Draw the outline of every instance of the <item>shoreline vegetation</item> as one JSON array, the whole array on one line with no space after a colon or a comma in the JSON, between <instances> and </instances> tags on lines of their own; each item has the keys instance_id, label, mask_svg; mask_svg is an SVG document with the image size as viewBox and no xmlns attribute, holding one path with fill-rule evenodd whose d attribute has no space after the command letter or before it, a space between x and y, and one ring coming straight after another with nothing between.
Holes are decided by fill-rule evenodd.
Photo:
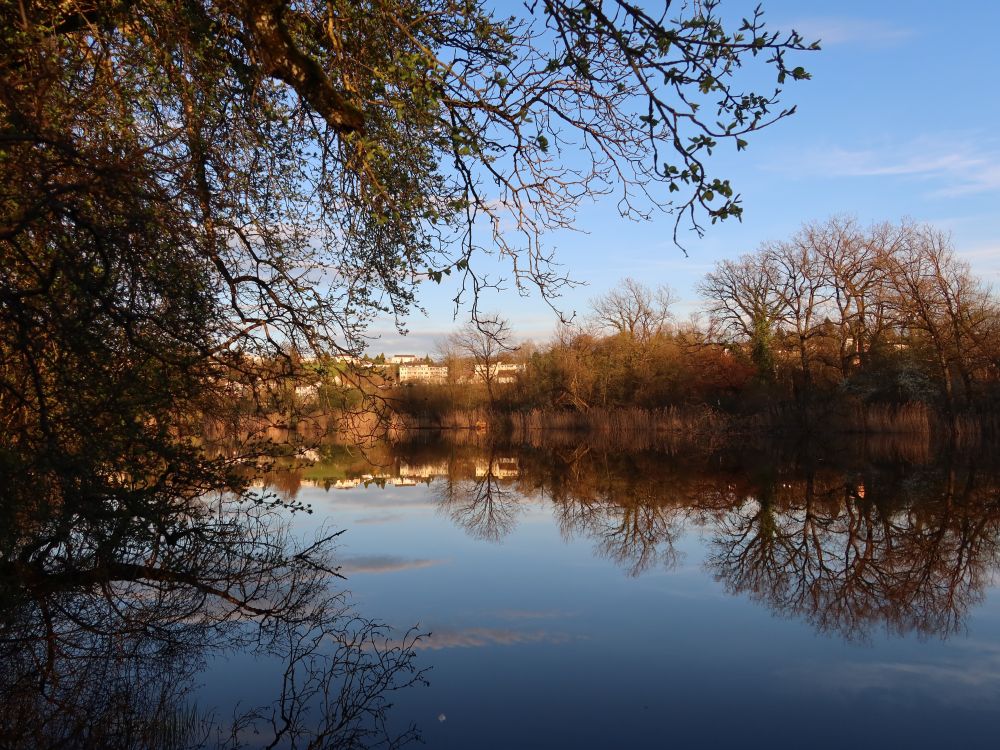
<instances>
[{"instance_id":1,"label":"shoreline vegetation","mask_svg":"<svg viewBox=\"0 0 1000 750\"><path fill-rule=\"evenodd\" d=\"M727 441L775 435L901 434L972 446L1000 437L1000 299L956 254L947 235L930 226L905 222L863 226L850 217L805 225L788 240L766 244L735 260L720 261L699 286L704 312L683 322L672 313L677 296L666 286L653 289L629 277L591 303L574 325L561 324L547 343L518 342L504 317L485 313L439 343L435 355L306 356L293 349L271 359L234 357L219 382L230 392L233 414L288 430L304 439L338 435L344 440L400 439L417 430L490 432L498 438L532 443L561 432L607 443L717 445Z\"/></svg>"},{"instance_id":2,"label":"shoreline vegetation","mask_svg":"<svg viewBox=\"0 0 1000 750\"><path fill-rule=\"evenodd\" d=\"M821 433L831 435L887 435L924 436L936 439L949 438L960 444L974 444L1000 435L1000 422L995 414L957 414L949 418L924 403L880 404L840 403L815 407L809 414L777 404L766 412L753 414L729 414L705 405L658 408L626 407L596 408L585 412L533 409L529 411L495 412L482 411L456 412L427 416L401 415L391 428L392 434L419 431L471 431L488 432L519 442L534 443L533 436L545 433L573 433L591 438L617 439L631 445L638 436L646 435L693 443L719 444L727 440L758 436L798 436Z\"/></svg>"},{"instance_id":3,"label":"shoreline vegetation","mask_svg":"<svg viewBox=\"0 0 1000 750\"><path fill-rule=\"evenodd\" d=\"M206 441L233 456L232 446L246 447L263 440L273 447L265 452L272 468L281 468L289 460L310 465L340 447L366 455L382 446L428 445L535 448L644 451L706 455L750 447L794 445L798 448L835 452L845 445L878 445L883 453L914 463L925 463L940 450L980 453L994 443L1000 433L1000 422L995 414L965 414L948 421L927 404L914 403L895 406L838 404L836 410L818 411L803 421L801 413L776 409L753 415L732 415L704 406L652 409L620 407L583 412L534 410L495 413L482 409L417 415L395 412L358 411L349 414L300 416L290 424L281 416L240 422L239 427L214 423L204 429Z\"/></svg>"},{"instance_id":4,"label":"shoreline vegetation","mask_svg":"<svg viewBox=\"0 0 1000 750\"><path fill-rule=\"evenodd\" d=\"M466 383L457 388L463 395L464 404L446 387L394 387L366 392L360 388L346 392L351 405L329 408L309 399L292 399L269 411L241 410L238 400L226 420L210 419L194 429L193 435L211 445L230 442L253 454L263 441L273 447L260 453L272 457L298 452L306 456L325 443L366 446L381 442L398 443L436 439L451 443L488 441L535 446L586 443L590 446L714 450L747 440L807 439L822 442L830 439L860 437L898 437L928 444L972 449L995 442L1000 436L1000 415L990 402L971 405L967 411L948 413L932 402L870 403L856 397L829 396L804 405L791 400L757 401L754 409L727 410L702 403L649 407L623 404L588 408L544 407L523 408L511 401L490 406L474 384Z\"/></svg>"}]
</instances>

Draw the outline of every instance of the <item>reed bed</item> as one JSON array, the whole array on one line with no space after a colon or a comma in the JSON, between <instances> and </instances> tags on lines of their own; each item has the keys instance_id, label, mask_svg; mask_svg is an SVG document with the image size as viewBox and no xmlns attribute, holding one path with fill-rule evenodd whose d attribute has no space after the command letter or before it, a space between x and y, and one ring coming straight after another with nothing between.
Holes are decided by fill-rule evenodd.
<instances>
[{"instance_id":1,"label":"reed bed","mask_svg":"<svg viewBox=\"0 0 1000 750\"><path fill-rule=\"evenodd\" d=\"M584 411L537 409L507 412L478 408L414 414L400 413L391 408L313 415L295 420L292 424L279 418L246 420L235 434L259 437L279 444L310 445L326 442L363 445L379 442L401 443L413 441L423 435L449 433L455 438L468 437L468 442L477 442L477 436L534 446L573 444L584 438L588 444L671 450L683 448L713 449L770 435L786 438L836 436L899 437L901 453L917 457L944 443L963 449L975 449L1000 438L1000 413L963 413L949 417L920 402L891 405L851 401L813 405L807 411L793 405L778 406L755 414L735 416L704 406L674 406L658 409L632 407L594 408ZM233 425L212 424L204 432L208 439L234 435Z\"/></svg>"},{"instance_id":2,"label":"reed bed","mask_svg":"<svg viewBox=\"0 0 1000 750\"><path fill-rule=\"evenodd\" d=\"M667 447L689 444L710 447L719 443L732 422L729 417L708 408L688 408L669 407L662 409L624 408L614 409L597 408L582 412L532 410L504 415L504 427L509 433L512 440L528 444L551 443L556 436L586 433L590 443L623 444L640 447Z\"/></svg>"},{"instance_id":3,"label":"reed bed","mask_svg":"<svg viewBox=\"0 0 1000 750\"><path fill-rule=\"evenodd\" d=\"M931 435L937 431L938 416L925 404L920 402L897 405L867 404L852 402L839 407L831 416L830 428L842 432L857 432L869 434L886 433L921 435Z\"/></svg>"}]
</instances>

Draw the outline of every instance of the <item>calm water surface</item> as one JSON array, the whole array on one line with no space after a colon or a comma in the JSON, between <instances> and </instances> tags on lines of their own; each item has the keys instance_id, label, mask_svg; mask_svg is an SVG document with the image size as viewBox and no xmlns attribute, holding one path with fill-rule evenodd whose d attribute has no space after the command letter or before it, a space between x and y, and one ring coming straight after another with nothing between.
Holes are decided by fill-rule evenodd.
<instances>
[{"instance_id":1,"label":"calm water surface","mask_svg":"<svg viewBox=\"0 0 1000 750\"><path fill-rule=\"evenodd\" d=\"M300 532L321 525L344 529L338 562L360 610L402 629L415 624L430 634L419 643L419 665L428 668L429 687L411 688L394 695L393 721L416 722L430 748L789 747L994 747L1000 726L1000 601L994 584L1000 561L1000 483L996 472L970 456L828 455L799 458L759 453L706 457L643 452L607 453L571 445L553 450L427 446L374 452L370 460L342 451L313 467L271 478L278 493L312 505L313 514L296 518ZM203 695L241 697L265 681L262 666L235 658L205 673Z\"/></svg>"}]
</instances>

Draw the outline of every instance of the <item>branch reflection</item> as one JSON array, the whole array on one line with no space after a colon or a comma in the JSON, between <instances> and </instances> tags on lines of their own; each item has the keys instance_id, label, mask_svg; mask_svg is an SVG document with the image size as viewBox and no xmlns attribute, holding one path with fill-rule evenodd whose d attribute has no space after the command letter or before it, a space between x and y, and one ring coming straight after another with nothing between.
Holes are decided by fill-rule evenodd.
<instances>
[{"instance_id":1,"label":"branch reflection","mask_svg":"<svg viewBox=\"0 0 1000 750\"><path fill-rule=\"evenodd\" d=\"M895 634L947 635L961 630L969 609L982 600L984 590L998 564L998 539L1000 535L1000 497L995 483L969 466L951 466L910 472L906 479L876 471L845 482L843 476L810 468L804 476L763 485L713 516L712 550L707 565L731 593L746 594L782 615L804 618L822 632L837 632L849 639L866 639L879 626Z\"/></svg>"},{"instance_id":2,"label":"branch reflection","mask_svg":"<svg viewBox=\"0 0 1000 750\"><path fill-rule=\"evenodd\" d=\"M442 464L447 473L432 484L442 507L457 524L479 538L497 540L512 532L526 502L550 501L564 537L592 539L596 554L610 560L634 577L656 568L667 571L679 563L678 540L688 531L705 536L708 554L704 564L732 595L746 595L780 616L804 619L818 630L864 641L880 629L890 633L946 636L962 629L969 610L980 601L1000 561L1000 482L995 472L982 470L971 457L946 456L941 464L913 465L883 457L849 457L833 462L776 455L727 455L673 457L653 452L614 453L581 447L557 449L494 447L450 447L451 458ZM426 446L400 448L405 462L433 465L432 450ZM501 476L493 469L501 458L518 470Z\"/></svg>"},{"instance_id":3,"label":"branch reflection","mask_svg":"<svg viewBox=\"0 0 1000 750\"><path fill-rule=\"evenodd\" d=\"M511 484L511 480L519 475L518 459L500 455L495 449L476 457L473 463L471 472L465 473L457 462L453 463L454 470L434 485L435 493L441 508L459 526L476 538L496 542L508 535L515 528L520 508L521 498Z\"/></svg>"},{"instance_id":4,"label":"branch reflection","mask_svg":"<svg viewBox=\"0 0 1000 750\"><path fill-rule=\"evenodd\" d=\"M325 531L303 544L290 531L286 512L262 496L215 495L215 501L155 485L120 489L112 495L41 507L7 504L0 540L0 733L8 747L238 747L251 735L264 746L397 747L416 736L412 727L393 733L387 724L388 692L423 680L413 663L415 632L400 639L353 610L343 590L333 585L336 574L331 557L336 534ZM209 660L236 654L262 662L274 670L275 699L225 719L193 708L192 681Z\"/></svg>"}]
</instances>

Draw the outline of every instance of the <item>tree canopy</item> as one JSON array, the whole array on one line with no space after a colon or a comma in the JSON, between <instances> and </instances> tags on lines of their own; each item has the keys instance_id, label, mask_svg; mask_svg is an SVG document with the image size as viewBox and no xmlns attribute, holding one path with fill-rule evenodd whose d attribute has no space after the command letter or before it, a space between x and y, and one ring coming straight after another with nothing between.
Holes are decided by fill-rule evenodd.
<instances>
[{"instance_id":1,"label":"tree canopy","mask_svg":"<svg viewBox=\"0 0 1000 750\"><path fill-rule=\"evenodd\" d=\"M146 478L175 470L181 459L173 445L187 415L209 413L231 403L234 371L252 385L262 377L260 363L294 351L359 353L374 315L392 314L402 327L420 283L457 273L470 302L489 280L475 269L480 252L503 256L517 285L552 298L567 281L542 241L546 231L571 225L578 207L594 196L614 192L624 216L643 217L664 209L693 226L741 215L739 194L710 168L708 157L723 141L744 149L748 134L792 113L778 101L782 83L809 76L785 56L811 47L798 34L770 31L760 10L730 24L714 0L678 7L668 0L656 12L624 0L544 0L513 7L509 16L478 0L257 1L223 0L43 0L0 3L0 422L4 435L0 459L13 477L42 462L53 476L76 476L58 494L80 492L80 482L114 485L116 456L132 455ZM777 85L763 93L742 89L741 69L750 60L772 73ZM208 487L238 484L231 476L215 475Z\"/></svg>"},{"instance_id":2,"label":"tree canopy","mask_svg":"<svg viewBox=\"0 0 1000 750\"><path fill-rule=\"evenodd\" d=\"M571 224L576 210L589 196L616 191L623 215L647 216L658 207L685 214L694 223L740 215L740 201L729 182L711 173L706 158L722 140L743 149L746 135L792 112L778 104L778 90L760 94L738 88L736 74L746 60L756 57L782 81L808 76L785 61L785 52L808 47L798 35L768 31L760 11L727 29L713 1L677 9L669 1L655 14L627 1L533 2L508 17L474 0L374 0L370 2L83 2L5 3L2 114L4 206L0 230L6 265L17 264L20 276L5 283L24 289L53 269L45 253L61 243L65 274L91 273L84 282L116 291L104 301L114 310L130 309L131 297L119 291L131 281L151 287L150 298L194 296L186 314L212 321L171 320L176 338L205 347L266 341L357 349L370 315L386 311L405 316L419 281L459 271L473 291L484 282L472 262L478 248L506 256L517 281L553 295L563 280L540 241L546 230ZM160 272L192 283L183 289L157 289Z\"/></svg>"}]
</instances>

